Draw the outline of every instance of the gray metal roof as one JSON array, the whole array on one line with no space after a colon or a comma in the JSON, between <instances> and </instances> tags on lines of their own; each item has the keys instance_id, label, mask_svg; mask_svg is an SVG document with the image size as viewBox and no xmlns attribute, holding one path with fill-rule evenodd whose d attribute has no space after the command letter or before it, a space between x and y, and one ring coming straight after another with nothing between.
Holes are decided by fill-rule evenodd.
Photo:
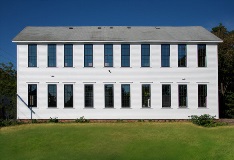
<instances>
[{"instance_id":1,"label":"gray metal roof","mask_svg":"<svg viewBox=\"0 0 234 160\"><path fill-rule=\"evenodd\" d=\"M195 41L210 41L221 42L222 40L217 37L204 28L199 26L183 27L165 27L143 26L133 26L129 27L125 26L91 26L61 27L30 27L30 26L23 29L13 40L13 42L30 41L121 41L127 41L132 42L136 41L141 42L147 41L158 42L171 42L176 41L174 42Z\"/></svg>"}]
</instances>

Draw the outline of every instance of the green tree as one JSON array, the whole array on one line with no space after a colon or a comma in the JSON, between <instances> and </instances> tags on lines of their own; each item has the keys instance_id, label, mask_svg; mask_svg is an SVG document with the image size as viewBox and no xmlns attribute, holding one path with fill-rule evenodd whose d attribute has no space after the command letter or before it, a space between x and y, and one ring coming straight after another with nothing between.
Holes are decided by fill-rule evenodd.
<instances>
[{"instance_id":1,"label":"green tree","mask_svg":"<svg viewBox=\"0 0 234 160\"><path fill-rule=\"evenodd\" d=\"M6 63L8 64L0 63L0 119L15 119L16 117L16 91L17 93L16 80L17 78L16 71L14 68L12 63Z\"/></svg>"},{"instance_id":2,"label":"green tree","mask_svg":"<svg viewBox=\"0 0 234 160\"><path fill-rule=\"evenodd\" d=\"M225 26L223 26L220 22L219 26L212 28L211 32L223 40L223 43L218 44L218 52L219 82L219 89L220 105L219 103L220 109L220 117L225 117L229 118L234 117L234 110L233 106L234 98L234 30L229 32Z\"/></svg>"}]
</instances>

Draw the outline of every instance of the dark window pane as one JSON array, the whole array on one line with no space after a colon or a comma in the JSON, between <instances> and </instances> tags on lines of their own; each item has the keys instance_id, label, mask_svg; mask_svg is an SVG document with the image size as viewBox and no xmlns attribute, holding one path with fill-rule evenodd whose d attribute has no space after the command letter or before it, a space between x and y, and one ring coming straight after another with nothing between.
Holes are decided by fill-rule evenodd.
<instances>
[{"instance_id":1,"label":"dark window pane","mask_svg":"<svg viewBox=\"0 0 234 160\"><path fill-rule=\"evenodd\" d=\"M37 85L35 84L29 84L28 87L28 106L31 107L37 107Z\"/></svg>"},{"instance_id":2,"label":"dark window pane","mask_svg":"<svg viewBox=\"0 0 234 160\"><path fill-rule=\"evenodd\" d=\"M73 67L73 45L71 44L65 44L64 47L64 67Z\"/></svg>"},{"instance_id":3,"label":"dark window pane","mask_svg":"<svg viewBox=\"0 0 234 160\"><path fill-rule=\"evenodd\" d=\"M199 44L198 47L198 67L206 67L206 45L204 44Z\"/></svg>"},{"instance_id":4,"label":"dark window pane","mask_svg":"<svg viewBox=\"0 0 234 160\"><path fill-rule=\"evenodd\" d=\"M161 47L161 67L170 67L170 45L168 44L162 44Z\"/></svg>"},{"instance_id":5,"label":"dark window pane","mask_svg":"<svg viewBox=\"0 0 234 160\"><path fill-rule=\"evenodd\" d=\"M187 65L187 52L186 45L185 44L182 44L178 45L178 67L186 67Z\"/></svg>"},{"instance_id":6,"label":"dark window pane","mask_svg":"<svg viewBox=\"0 0 234 160\"><path fill-rule=\"evenodd\" d=\"M93 45L91 44L85 44L84 47L84 67L93 67Z\"/></svg>"},{"instance_id":7,"label":"dark window pane","mask_svg":"<svg viewBox=\"0 0 234 160\"><path fill-rule=\"evenodd\" d=\"M171 107L171 86L169 85L162 85L162 107Z\"/></svg>"},{"instance_id":8,"label":"dark window pane","mask_svg":"<svg viewBox=\"0 0 234 160\"><path fill-rule=\"evenodd\" d=\"M105 44L104 47L104 66L107 67L113 67L113 45L111 44Z\"/></svg>"},{"instance_id":9,"label":"dark window pane","mask_svg":"<svg viewBox=\"0 0 234 160\"><path fill-rule=\"evenodd\" d=\"M48 67L56 67L56 45L54 44L48 44Z\"/></svg>"},{"instance_id":10,"label":"dark window pane","mask_svg":"<svg viewBox=\"0 0 234 160\"><path fill-rule=\"evenodd\" d=\"M121 67L130 67L130 45L128 44L122 44L121 47Z\"/></svg>"},{"instance_id":11,"label":"dark window pane","mask_svg":"<svg viewBox=\"0 0 234 160\"><path fill-rule=\"evenodd\" d=\"M89 85L85 85L85 107L93 107L93 85L91 84Z\"/></svg>"},{"instance_id":12,"label":"dark window pane","mask_svg":"<svg viewBox=\"0 0 234 160\"><path fill-rule=\"evenodd\" d=\"M207 85L198 85L198 107L207 107Z\"/></svg>"},{"instance_id":13,"label":"dark window pane","mask_svg":"<svg viewBox=\"0 0 234 160\"><path fill-rule=\"evenodd\" d=\"M113 84L106 84L105 87L105 105L106 109L108 107L114 107L114 89Z\"/></svg>"},{"instance_id":14,"label":"dark window pane","mask_svg":"<svg viewBox=\"0 0 234 160\"><path fill-rule=\"evenodd\" d=\"M150 107L151 105L151 91L150 84L143 84L142 87L142 107Z\"/></svg>"},{"instance_id":15,"label":"dark window pane","mask_svg":"<svg viewBox=\"0 0 234 160\"><path fill-rule=\"evenodd\" d=\"M64 85L64 107L73 107L73 85Z\"/></svg>"},{"instance_id":16,"label":"dark window pane","mask_svg":"<svg viewBox=\"0 0 234 160\"><path fill-rule=\"evenodd\" d=\"M48 87L48 107L57 107L57 85L55 84L49 84Z\"/></svg>"},{"instance_id":17,"label":"dark window pane","mask_svg":"<svg viewBox=\"0 0 234 160\"><path fill-rule=\"evenodd\" d=\"M35 44L29 44L28 47L28 67L37 67L37 45Z\"/></svg>"},{"instance_id":18,"label":"dark window pane","mask_svg":"<svg viewBox=\"0 0 234 160\"><path fill-rule=\"evenodd\" d=\"M179 107L187 107L187 85L179 85Z\"/></svg>"},{"instance_id":19,"label":"dark window pane","mask_svg":"<svg viewBox=\"0 0 234 160\"><path fill-rule=\"evenodd\" d=\"M121 91L122 103L122 107L130 107L130 84L122 84L121 87Z\"/></svg>"},{"instance_id":20,"label":"dark window pane","mask_svg":"<svg viewBox=\"0 0 234 160\"><path fill-rule=\"evenodd\" d=\"M141 47L141 67L150 67L150 45L148 44L142 44Z\"/></svg>"}]
</instances>

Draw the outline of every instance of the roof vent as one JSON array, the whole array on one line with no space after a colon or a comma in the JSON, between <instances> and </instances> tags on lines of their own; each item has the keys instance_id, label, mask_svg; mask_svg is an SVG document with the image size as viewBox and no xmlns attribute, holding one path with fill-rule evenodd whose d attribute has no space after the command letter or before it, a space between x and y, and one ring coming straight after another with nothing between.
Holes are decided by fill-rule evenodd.
<instances>
[{"instance_id":1,"label":"roof vent","mask_svg":"<svg viewBox=\"0 0 234 160\"><path fill-rule=\"evenodd\" d=\"M131 29L131 27L126 27L129 29Z\"/></svg>"},{"instance_id":2,"label":"roof vent","mask_svg":"<svg viewBox=\"0 0 234 160\"><path fill-rule=\"evenodd\" d=\"M98 29L101 29L101 27L98 27Z\"/></svg>"},{"instance_id":3,"label":"roof vent","mask_svg":"<svg viewBox=\"0 0 234 160\"><path fill-rule=\"evenodd\" d=\"M69 27L69 29L73 29L73 27Z\"/></svg>"},{"instance_id":4,"label":"roof vent","mask_svg":"<svg viewBox=\"0 0 234 160\"><path fill-rule=\"evenodd\" d=\"M155 27L157 29L161 29L159 27Z\"/></svg>"},{"instance_id":5,"label":"roof vent","mask_svg":"<svg viewBox=\"0 0 234 160\"><path fill-rule=\"evenodd\" d=\"M113 27L110 27L110 29L113 29Z\"/></svg>"}]
</instances>

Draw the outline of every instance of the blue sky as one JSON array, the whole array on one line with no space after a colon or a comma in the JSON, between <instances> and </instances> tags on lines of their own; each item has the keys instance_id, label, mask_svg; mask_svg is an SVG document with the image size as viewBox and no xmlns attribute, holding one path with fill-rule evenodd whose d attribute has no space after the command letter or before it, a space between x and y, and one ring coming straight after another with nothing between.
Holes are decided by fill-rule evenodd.
<instances>
[{"instance_id":1,"label":"blue sky","mask_svg":"<svg viewBox=\"0 0 234 160\"><path fill-rule=\"evenodd\" d=\"M234 30L234 0L154 0L0 0L0 61L5 63L11 61L16 66L16 45L10 41L26 26L106 26L104 25L111 26L202 26L209 30L221 23L229 30Z\"/></svg>"}]
</instances>

